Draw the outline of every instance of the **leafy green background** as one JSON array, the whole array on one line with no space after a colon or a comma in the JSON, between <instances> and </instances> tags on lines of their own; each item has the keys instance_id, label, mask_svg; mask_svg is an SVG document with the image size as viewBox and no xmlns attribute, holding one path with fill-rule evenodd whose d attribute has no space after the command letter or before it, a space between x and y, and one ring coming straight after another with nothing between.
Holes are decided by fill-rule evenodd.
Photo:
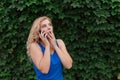
<instances>
[{"instance_id":1,"label":"leafy green background","mask_svg":"<svg viewBox=\"0 0 120 80\"><path fill-rule=\"evenodd\" d=\"M69 52L72 57L74 62L71 70L68 70L64 69L64 74L65 80L116 80L118 75L120 72L120 0L1 0L0 3L0 80L35 80L35 75L32 64L28 59L26 52L26 43L31 26L34 19L40 16L48 16L53 19L54 31L57 39L58 38L62 38L65 43Z\"/></svg>"}]
</instances>

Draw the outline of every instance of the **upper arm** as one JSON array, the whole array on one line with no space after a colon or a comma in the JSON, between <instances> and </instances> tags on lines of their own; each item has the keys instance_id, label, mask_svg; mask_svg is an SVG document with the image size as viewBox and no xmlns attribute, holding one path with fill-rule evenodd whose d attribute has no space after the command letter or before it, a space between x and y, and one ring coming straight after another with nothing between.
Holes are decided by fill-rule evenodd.
<instances>
[{"instance_id":1,"label":"upper arm","mask_svg":"<svg viewBox=\"0 0 120 80\"><path fill-rule=\"evenodd\" d=\"M30 46L30 55L32 60L38 69L39 69L39 65L41 60L43 56L41 49L37 43L32 43Z\"/></svg>"},{"instance_id":2,"label":"upper arm","mask_svg":"<svg viewBox=\"0 0 120 80\"><path fill-rule=\"evenodd\" d=\"M70 61L73 62L71 57L68 52L64 42L60 39L58 39L58 45L61 50L64 54L66 54L67 57L69 57Z\"/></svg>"},{"instance_id":3,"label":"upper arm","mask_svg":"<svg viewBox=\"0 0 120 80\"><path fill-rule=\"evenodd\" d=\"M58 45L61 50L66 54L69 54L66 47L64 42L62 42L64 41L60 39L56 40L58 41Z\"/></svg>"}]
</instances>

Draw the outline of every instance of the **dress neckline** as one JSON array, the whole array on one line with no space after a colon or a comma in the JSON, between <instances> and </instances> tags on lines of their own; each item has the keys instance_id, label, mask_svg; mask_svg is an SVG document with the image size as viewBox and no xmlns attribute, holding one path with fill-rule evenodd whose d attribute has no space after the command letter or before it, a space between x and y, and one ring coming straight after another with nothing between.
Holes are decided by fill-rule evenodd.
<instances>
[{"instance_id":1,"label":"dress neckline","mask_svg":"<svg viewBox=\"0 0 120 80\"><path fill-rule=\"evenodd\" d=\"M51 57L53 54L54 56L55 50L51 53L50 52ZM45 47L39 42L39 43L45 50Z\"/></svg>"}]
</instances>

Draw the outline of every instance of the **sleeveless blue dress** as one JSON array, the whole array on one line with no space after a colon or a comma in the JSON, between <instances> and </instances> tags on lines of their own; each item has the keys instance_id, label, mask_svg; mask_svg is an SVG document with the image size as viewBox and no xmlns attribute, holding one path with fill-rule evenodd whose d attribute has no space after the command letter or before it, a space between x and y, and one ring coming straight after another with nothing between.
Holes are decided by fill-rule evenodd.
<instances>
[{"instance_id":1,"label":"sleeveless blue dress","mask_svg":"<svg viewBox=\"0 0 120 80\"><path fill-rule=\"evenodd\" d=\"M39 70L38 69L34 63L34 70L36 74L36 80L64 80L63 75L63 67L59 57L56 52L55 50L54 52L51 56L50 54L50 68L48 74L44 74ZM38 44L41 49L44 55L44 53L45 49L43 45L39 43ZM56 41L56 43L57 43L57 42ZM57 45L58 47L58 44Z\"/></svg>"}]
</instances>

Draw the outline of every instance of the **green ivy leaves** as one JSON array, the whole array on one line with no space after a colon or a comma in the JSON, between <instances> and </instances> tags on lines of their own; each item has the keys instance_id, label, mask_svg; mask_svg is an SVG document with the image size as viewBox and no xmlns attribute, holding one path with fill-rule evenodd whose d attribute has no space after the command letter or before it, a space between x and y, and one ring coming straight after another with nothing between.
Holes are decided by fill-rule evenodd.
<instances>
[{"instance_id":1,"label":"green ivy leaves","mask_svg":"<svg viewBox=\"0 0 120 80\"><path fill-rule=\"evenodd\" d=\"M64 41L69 52L73 59L73 66L71 70L68 70L64 69L64 72L65 80L115 80L120 72L120 38L120 1L118 0L99 0L95 1L89 0L61 0L63 1L57 0L58 1L52 0L40 0L42 1L34 0L19 0L21 1L15 0L2 0L0 4L0 32L1 36L0 41L0 79L5 80L31 80L35 79L35 73L34 73L32 64L29 61L26 52L26 43L30 28L34 19L40 16L47 16L53 19L54 30L56 37L56 38L60 38Z\"/></svg>"}]
</instances>

